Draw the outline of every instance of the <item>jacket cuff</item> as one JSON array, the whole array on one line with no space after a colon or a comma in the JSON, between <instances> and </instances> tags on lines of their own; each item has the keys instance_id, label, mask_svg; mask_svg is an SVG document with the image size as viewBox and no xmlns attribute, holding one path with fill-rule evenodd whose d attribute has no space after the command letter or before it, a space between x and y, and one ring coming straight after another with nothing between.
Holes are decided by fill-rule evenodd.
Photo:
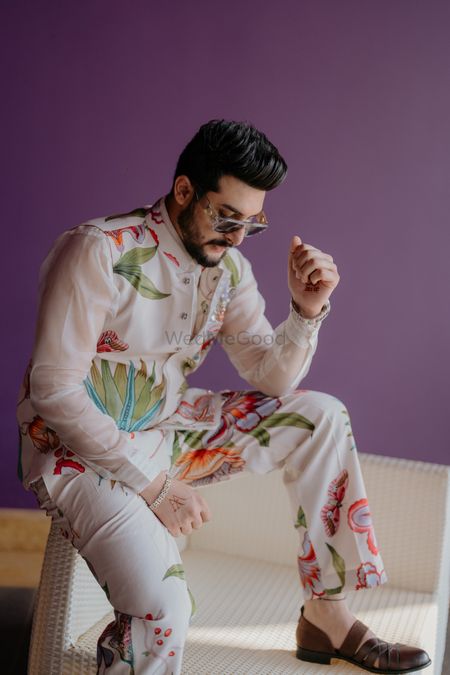
<instances>
[{"instance_id":1,"label":"jacket cuff","mask_svg":"<svg viewBox=\"0 0 450 675\"><path fill-rule=\"evenodd\" d=\"M309 318L303 317L295 308L291 299L290 312L285 327L287 338L299 346L305 348L312 347L315 341L322 322L329 314L331 306L329 300L324 304L320 313L315 318Z\"/></svg>"}]
</instances>

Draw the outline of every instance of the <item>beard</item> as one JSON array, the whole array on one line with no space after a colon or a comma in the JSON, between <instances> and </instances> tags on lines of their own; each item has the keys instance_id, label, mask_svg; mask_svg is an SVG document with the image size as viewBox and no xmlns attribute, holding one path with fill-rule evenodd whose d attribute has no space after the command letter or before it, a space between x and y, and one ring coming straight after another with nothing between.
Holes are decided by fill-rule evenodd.
<instances>
[{"instance_id":1,"label":"beard","mask_svg":"<svg viewBox=\"0 0 450 675\"><path fill-rule=\"evenodd\" d=\"M205 242L201 243L200 227L196 224L193 216L196 202L193 200L186 208L181 211L178 217L178 223L181 230L183 243L187 251L196 262L204 267L216 267L228 251L226 250L218 257L212 257L206 252L205 248L208 244L212 244L225 247L227 248L231 246L225 239L212 239Z\"/></svg>"}]
</instances>

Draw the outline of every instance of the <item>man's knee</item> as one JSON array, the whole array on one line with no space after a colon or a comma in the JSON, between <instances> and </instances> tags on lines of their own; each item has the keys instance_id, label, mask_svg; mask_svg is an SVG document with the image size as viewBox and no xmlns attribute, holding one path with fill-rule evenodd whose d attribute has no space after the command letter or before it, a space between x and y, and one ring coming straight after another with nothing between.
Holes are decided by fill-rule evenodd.
<instances>
[{"instance_id":1,"label":"man's knee","mask_svg":"<svg viewBox=\"0 0 450 675\"><path fill-rule=\"evenodd\" d=\"M347 420L349 414L345 404L341 400L334 396L324 392L309 390L297 390L299 391L292 394L292 405L298 407L300 413L302 408L305 409L308 405L319 410L324 415L330 418L339 419L345 417Z\"/></svg>"}]
</instances>

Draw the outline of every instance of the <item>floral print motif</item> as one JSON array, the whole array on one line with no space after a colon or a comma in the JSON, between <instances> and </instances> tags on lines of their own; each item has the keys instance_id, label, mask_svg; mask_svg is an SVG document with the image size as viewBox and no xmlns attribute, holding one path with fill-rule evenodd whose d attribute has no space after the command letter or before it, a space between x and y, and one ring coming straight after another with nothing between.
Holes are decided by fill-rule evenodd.
<instances>
[{"instance_id":1,"label":"floral print motif","mask_svg":"<svg viewBox=\"0 0 450 675\"><path fill-rule=\"evenodd\" d=\"M303 542L303 555L298 557L298 566L301 582L304 588L309 588L314 596L319 597L323 596L325 592L322 584L320 568L316 556L308 531L305 531Z\"/></svg>"},{"instance_id":2,"label":"floral print motif","mask_svg":"<svg viewBox=\"0 0 450 675\"><path fill-rule=\"evenodd\" d=\"M360 533L367 533L367 544L370 551L374 555L378 554L378 549L375 537L374 530L367 498L363 498L352 504L348 511L348 524L353 531Z\"/></svg>"},{"instance_id":3,"label":"floral print motif","mask_svg":"<svg viewBox=\"0 0 450 675\"><path fill-rule=\"evenodd\" d=\"M122 363L116 364L114 375L111 371L111 365L109 361L101 360L100 371L93 360L90 372L90 376L85 379L84 383L90 397L103 413L111 416L116 422L119 429L132 432L148 428L151 421L164 403L166 386L164 379L154 387L155 375L155 364L154 362L152 374L148 376L146 364L141 360L141 366L138 371L131 360L128 368Z\"/></svg>"},{"instance_id":4,"label":"floral print motif","mask_svg":"<svg viewBox=\"0 0 450 675\"><path fill-rule=\"evenodd\" d=\"M197 486L202 484L216 482L224 478L228 478L230 474L243 470L245 462L240 456L239 451L232 448L219 447L210 449L204 448L191 451L183 454L176 460L175 465L183 468L177 475L178 479Z\"/></svg>"},{"instance_id":5,"label":"floral print motif","mask_svg":"<svg viewBox=\"0 0 450 675\"><path fill-rule=\"evenodd\" d=\"M153 258L157 250L158 246L151 247L133 248L122 255L113 267L113 272L125 278L135 289L139 294L148 299L163 299L171 295L171 293L165 293L157 289L154 283L146 276L142 270L143 265Z\"/></svg>"},{"instance_id":6,"label":"floral print motif","mask_svg":"<svg viewBox=\"0 0 450 675\"><path fill-rule=\"evenodd\" d=\"M383 578L384 570L379 572L374 564L370 562L363 562L358 568L357 573L358 583L355 588L357 590L365 588L372 588L377 586L383 583Z\"/></svg>"},{"instance_id":7,"label":"floral print motif","mask_svg":"<svg viewBox=\"0 0 450 675\"><path fill-rule=\"evenodd\" d=\"M267 429L282 426L292 426L314 430L314 424L303 416L296 413L275 413L281 405L280 399L267 396L259 391L228 391L221 394L224 400L221 412L221 420L217 429L208 433L207 439L208 443L216 443L227 444L232 435L234 427L240 431L251 434L263 447L268 447L270 443L270 435Z\"/></svg>"},{"instance_id":8,"label":"floral print motif","mask_svg":"<svg viewBox=\"0 0 450 675\"><path fill-rule=\"evenodd\" d=\"M338 530L340 522L340 511L347 487L348 487L348 474L347 470L343 470L330 484L328 488L328 503L321 508L321 516L327 536L330 537L334 536Z\"/></svg>"},{"instance_id":9,"label":"floral print motif","mask_svg":"<svg viewBox=\"0 0 450 675\"><path fill-rule=\"evenodd\" d=\"M99 353L117 351L124 351L128 349L129 345L121 340L116 332L112 330L107 330L102 333L97 343L97 352Z\"/></svg>"},{"instance_id":10,"label":"floral print motif","mask_svg":"<svg viewBox=\"0 0 450 675\"><path fill-rule=\"evenodd\" d=\"M164 222L162 215L160 210L152 207L149 211L151 216L154 223L159 224L163 224Z\"/></svg>"},{"instance_id":11,"label":"floral print motif","mask_svg":"<svg viewBox=\"0 0 450 675\"><path fill-rule=\"evenodd\" d=\"M179 405L176 412L191 423L204 422L209 423L213 421L215 409L213 403L213 399L210 395L206 394L197 398L192 405L187 401L182 400Z\"/></svg>"},{"instance_id":12,"label":"floral print motif","mask_svg":"<svg viewBox=\"0 0 450 675\"><path fill-rule=\"evenodd\" d=\"M129 226L113 230L105 230L105 234L112 239L117 249L122 253L124 249L124 243L123 238L125 233L130 234L134 240L138 243L142 243L145 239L146 229L142 223L141 225Z\"/></svg>"},{"instance_id":13,"label":"floral print motif","mask_svg":"<svg viewBox=\"0 0 450 675\"><path fill-rule=\"evenodd\" d=\"M163 250L164 255L170 260L178 267L180 266L180 264L176 257L172 254L168 252L164 251Z\"/></svg>"},{"instance_id":14,"label":"floral print motif","mask_svg":"<svg viewBox=\"0 0 450 675\"><path fill-rule=\"evenodd\" d=\"M32 367L32 361L30 358L27 368L25 372L20 391L19 396L21 396L18 401L17 405L19 406L23 401L30 398L30 378Z\"/></svg>"},{"instance_id":15,"label":"floral print motif","mask_svg":"<svg viewBox=\"0 0 450 675\"><path fill-rule=\"evenodd\" d=\"M75 473L85 473L85 466L76 460L72 459L75 455L75 454L63 445L54 453L57 460L53 472L54 475L69 475Z\"/></svg>"},{"instance_id":16,"label":"floral print motif","mask_svg":"<svg viewBox=\"0 0 450 675\"><path fill-rule=\"evenodd\" d=\"M54 430L47 426L44 420L40 416L36 415L33 419L27 426L27 431L35 448L40 452L45 454L60 447L61 443L59 437Z\"/></svg>"},{"instance_id":17,"label":"floral print motif","mask_svg":"<svg viewBox=\"0 0 450 675\"><path fill-rule=\"evenodd\" d=\"M222 394L224 402L222 407L220 423L217 429L208 437L208 443L215 443L220 440L222 444L227 442L232 435L234 427L243 432L248 433L255 429L264 420L274 413L281 405L280 399L268 397L262 393L257 391L243 392L238 391L236 392L229 391Z\"/></svg>"},{"instance_id":18,"label":"floral print motif","mask_svg":"<svg viewBox=\"0 0 450 675\"><path fill-rule=\"evenodd\" d=\"M98 641L97 650L97 661L98 671L103 663L107 669L114 663L114 651L119 654L121 661L128 664L130 669L130 675L134 675L134 657L132 641L131 628L132 617L130 615L114 610L115 620L106 626Z\"/></svg>"},{"instance_id":19,"label":"floral print motif","mask_svg":"<svg viewBox=\"0 0 450 675\"><path fill-rule=\"evenodd\" d=\"M159 239L154 229L153 229L147 225L147 229L150 233L152 237L155 242L156 246L159 246Z\"/></svg>"}]
</instances>

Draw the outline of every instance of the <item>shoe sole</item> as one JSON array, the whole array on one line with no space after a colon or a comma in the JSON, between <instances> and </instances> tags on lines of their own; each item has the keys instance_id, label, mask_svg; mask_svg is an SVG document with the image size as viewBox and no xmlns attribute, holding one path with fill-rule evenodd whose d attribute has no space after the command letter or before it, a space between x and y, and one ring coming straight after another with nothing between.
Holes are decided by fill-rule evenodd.
<instances>
[{"instance_id":1,"label":"shoe sole","mask_svg":"<svg viewBox=\"0 0 450 675\"><path fill-rule=\"evenodd\" d=\"M392 669L386 670L382 670L378 668L373 668L365 666L359 662L351 658L336 654L330 654L323 652L319 652L305 649L301 647L297 647L296 658L303 661L325 665L331 665L331 659L337 659L344 660L364 670L382 675L402 675L406 673L414 672L430 666L432 662L431 660L425 664L405 669L397 670Z\"/></svg>"}]
</instances>

